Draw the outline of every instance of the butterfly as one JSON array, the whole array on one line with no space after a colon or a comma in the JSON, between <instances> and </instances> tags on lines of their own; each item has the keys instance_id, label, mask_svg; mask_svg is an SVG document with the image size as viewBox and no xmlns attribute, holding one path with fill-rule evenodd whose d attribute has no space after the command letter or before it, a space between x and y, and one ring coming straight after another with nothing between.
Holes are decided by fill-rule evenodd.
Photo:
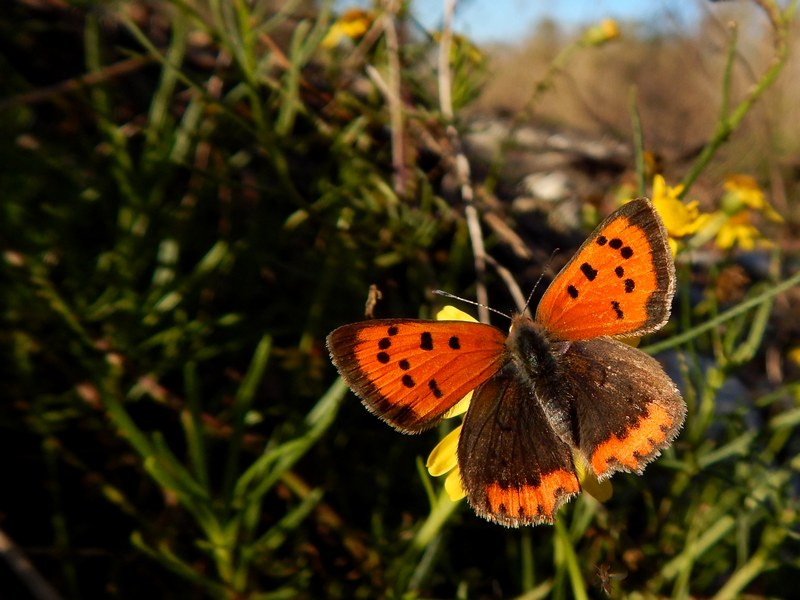
<instances>
[{"instance_id":1,"label":"butterfly","mask_svg":"<svg viewBox=\"0 0 800 600\"><path fill-rule=\"evenodd\" d=\"M581 490L574 460L583 459L600 481L619 471L638 473L676 438L685 418L686 406L679 391L655 359L616 338L642 335L660 329L668 320L675 291L675 268L663 223L648 198L630 201L602 221L550 284L539 302L534 319L522 314L513 315L508 335L490 325L475 322L404 319L373 320L341 326L326 338L331 358L344 380L370 411L403 433L419 433L434 426L469 392L474 390L458 441L457 458L467 500L479 516L509 527L553 522L557 509Z\"/></svg>"}]
</instances>

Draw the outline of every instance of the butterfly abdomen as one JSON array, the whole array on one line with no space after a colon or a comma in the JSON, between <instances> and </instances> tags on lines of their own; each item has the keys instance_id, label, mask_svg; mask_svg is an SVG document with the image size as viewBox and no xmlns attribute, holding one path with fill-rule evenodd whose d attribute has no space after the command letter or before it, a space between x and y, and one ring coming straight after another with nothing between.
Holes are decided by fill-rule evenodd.
<instances>
[{"instance_id":1,"label":"butterfly abdomen","mask_svg":"<svg viewBox=\"0 0 800 600\"><path fill-rule=\"evenodd\" d=\"M523 315L517 315L514 319L506 344L507 352L522 378L526 381L526 385L531 389L536 400L544 411L550 425L564 443L574 443L574 432L572 428L571 409L569 400L565 395L558 392L559 382L564 378L563 369L559 359L569 348L570 342L552 342L543 326Z\"/></svg>"}]
</instances>

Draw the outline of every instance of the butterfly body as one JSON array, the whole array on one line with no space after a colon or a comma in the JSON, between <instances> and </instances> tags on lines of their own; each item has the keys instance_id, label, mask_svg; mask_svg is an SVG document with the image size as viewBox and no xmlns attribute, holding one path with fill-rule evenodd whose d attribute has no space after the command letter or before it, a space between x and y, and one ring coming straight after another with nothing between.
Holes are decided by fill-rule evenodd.
<instances>
[{"instance_id":1,"label":"butterfly body","mask_svg":"<svg viewBox=\"0 0 800 600\"><path fill-rule=\"evenodd\" d=\"M366 407L398 430L408 433L420 432L438 423L470 391L474 390L456 449L462 486L478 515L506 526L551 523L558 508L581 490L574 461L583 461L601 480L620 470L638 473L676 437L685 417L685 405L677 389L655 359L613 338L645 333L660 328L668 318L674 287L674 270L663 225L649 201L642 199L629 203L601 223L545 292L534 319L521 315L514 316L508 335L489 325L471 322L388 319L346 325L329 334L327 342L335 366Z\"/></svg>"}]
</instances>

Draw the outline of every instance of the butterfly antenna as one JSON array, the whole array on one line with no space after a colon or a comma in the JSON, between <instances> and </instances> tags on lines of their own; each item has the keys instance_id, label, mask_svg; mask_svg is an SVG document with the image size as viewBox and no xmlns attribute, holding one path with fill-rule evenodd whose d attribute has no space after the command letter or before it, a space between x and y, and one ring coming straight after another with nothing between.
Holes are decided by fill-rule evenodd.
<instances>
[{"instance_id":1,"label":"butterfly antenna","mask_svg":"<svg viewBox=\"0 0 800 600\"><path fill-rule=\"evenodd\" d=\"M488 310L506 318L511 320L511 316L507 314L488 306L482 304L450 293L439 289L433 291L434 294L448 298L471 304L478 307L482 307Z\"/></svg>"},{"instance_id":2,"label":"butterfly antenna","mask_svg":"<svg viewBox=\"0 0 800 600\"><path fill-rule=\"evenodd\" d=\"M533 296L538 286L542 279L544 274L550 266L554 257L560 250L559 248L554 249L534 285L529 295L525 304L524 312L527 314L530 303Z\"/></svg>"}]
</instances>

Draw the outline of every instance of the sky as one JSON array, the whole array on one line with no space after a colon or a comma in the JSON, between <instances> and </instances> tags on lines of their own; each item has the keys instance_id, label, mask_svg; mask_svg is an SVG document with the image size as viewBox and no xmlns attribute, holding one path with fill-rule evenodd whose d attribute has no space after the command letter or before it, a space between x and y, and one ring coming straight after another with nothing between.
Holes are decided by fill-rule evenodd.
<instances>
[{"instance_id":1,"label":"sky","mask_svg":"<svg viewBox=\"0 0 800 600\"><path fill-rule=\"evenodd\" d=\"M695 23L700 17L704 6L697 0L468 0L460 0L455 21L455 29L478 43L509 42L520 41L534 30L537 22L545 18L550 18L566 27L593 24L605 18L651 22L663 20L667 14L673 27L676 22ZM443 14L443 0L414 0L414 13L426 28L438 28Z\"/></svg>"},{"instance_id":2,"label":"sky","mask_svg":"<svg viewBox=\"0 0 800 600\"><path fill-rule=\"evenodd\" d=\"M536 23L545 18L552 18L564 27L583 26L598 22L606 17L624 21L637 21L657 24L667 19L670 28L682 23L690 25L698 21L705 10L714 10L722 4L713 4L705 0L459 0L454 29L479 44L502 42L513 43L521 41L535 30ZM440 29L444 0L413 0L413 14L428 29ZM340 9L356 5L369 6L370 0L337 0L336 5Z\"/></svg>"}]
</instances>

